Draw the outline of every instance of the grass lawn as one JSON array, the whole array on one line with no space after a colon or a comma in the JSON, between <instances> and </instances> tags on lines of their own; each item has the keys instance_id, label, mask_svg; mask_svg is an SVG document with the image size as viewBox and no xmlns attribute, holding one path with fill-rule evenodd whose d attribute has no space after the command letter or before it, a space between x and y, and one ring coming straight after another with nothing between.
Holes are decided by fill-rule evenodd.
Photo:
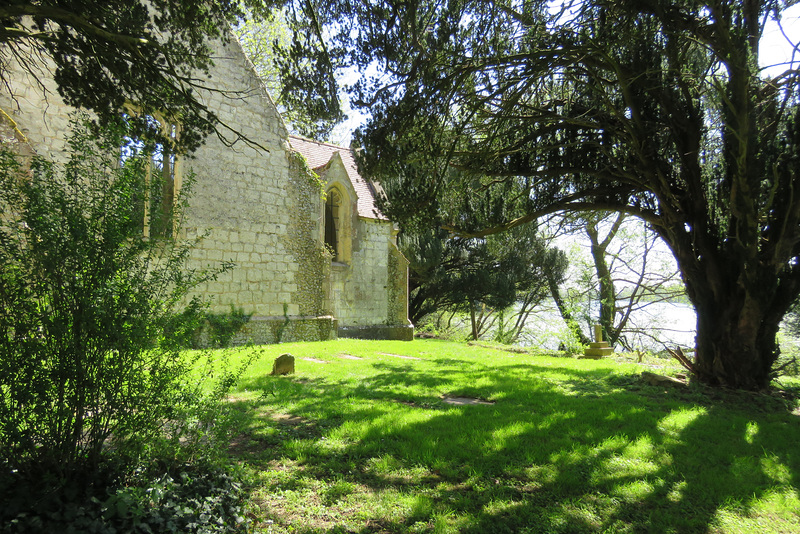
<instances>
[{"instance_id":1,"label":"grass lawn","mask_svg":"<svg viewBox=\"0 0 800 534\"><path fill-rule=\"evenodd\" d=\"M645 385L638 376L644 370L673 374L670 361L652 360L648 366L623 359L592 361L524 354L434 340L395 342L341 340L332 342L288 344L241 350L240 357L254 350L260 352L230 400L239 417L240 428L229 452L250 474L255 531L270 533L375 533L456 532L460 533L653 532L800 532L800 413L779 397L694 388L679 390ZM285 351L297 357L294 376L270 377L273 359ZM484 403L453 405L445 402L444 396L475 398Z\"/></svg>"}]
</instances>

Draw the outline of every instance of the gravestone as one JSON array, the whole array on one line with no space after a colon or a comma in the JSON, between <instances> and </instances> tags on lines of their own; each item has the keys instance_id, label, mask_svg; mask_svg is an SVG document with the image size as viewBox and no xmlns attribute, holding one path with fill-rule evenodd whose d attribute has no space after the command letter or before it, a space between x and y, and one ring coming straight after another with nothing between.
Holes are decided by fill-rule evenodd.
<instances>
[{"instance_id":1,"label":"gravestone","mask_svg":"<svg viewBox=\"0 0 800 534\"><path fill-rule=\"evenodd\" d=\"M294 374L295 370L295 358L291 354L285 353L276 358L273 364L272 376L276 376Z\"/></svg>"}]
</instances>

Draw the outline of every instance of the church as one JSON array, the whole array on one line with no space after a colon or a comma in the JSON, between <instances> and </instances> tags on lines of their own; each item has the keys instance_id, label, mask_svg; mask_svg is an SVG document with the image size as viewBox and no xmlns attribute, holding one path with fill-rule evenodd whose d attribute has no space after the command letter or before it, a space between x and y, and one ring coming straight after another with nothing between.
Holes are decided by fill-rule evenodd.
<instances>
[{"instance_id":1,"label":"church","mask_svg":"<svg viewBox=\"0 0 800 534\"><path fill-rule=\"evenodd\" d=\"M169 169L170 199L179 193L183 178L192 172L195 182L183 225L187 238L205 235L193 252L189 267L202 267L232 260L236 267L198 288L202 296L211 298L213 313L229 312L232 305L252 316L233 342L238 343L264 343L323 340L345 337L410 340L414 330L408 319L408 263L396 246L396 228L375 205L380 186L359 175L351 149L290 135L280 113L237 41L231 37L219 42L206 90L200 92L200 100L217 114L219 120L255 142L229 144L211 134L190 158L165 157L163 167ZM33 81L25 70L12 67L11 84L0 91L0 107L8 117L0 135L15 135L26 150L50 158L63 153L71 108L60 100L53 80L43 76Z\"/></svg>"}]
</instances>

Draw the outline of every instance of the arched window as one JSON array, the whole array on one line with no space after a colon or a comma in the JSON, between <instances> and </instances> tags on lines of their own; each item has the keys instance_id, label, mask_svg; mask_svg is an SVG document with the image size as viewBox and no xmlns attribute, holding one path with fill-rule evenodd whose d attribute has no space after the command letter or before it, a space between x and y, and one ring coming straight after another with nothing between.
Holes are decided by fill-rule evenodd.
<instances>
[{"instance_id":1,"label":"arched window","mask_svg":"<svg viewBox=\"0 0 800 534\"><path fill-rule=\"evenodd\" d=\"M166 138L173 141L172 145L159 143L148 147L144 140L131 136L124 137L120 153L120 165L124 165L129 158L144 155L148 161L147 165L146 190L142 198L138 199L138 212L135 216L140 220L143 233L146 237L172 237L175 222L174 217L175 202L179 192L181 177L179 173L179 160L174 148L179 132L178 126L160 117L144 116L148 124L159 129ZM126 113L122 116L125 121L131 116Z\"/></svg>"},{"instance_id":2,"label":"arched window","mask_svg":"<svg viewBox=\"0 0 800 534\"><path fill-rule=\"evenodd\" d=\"M339 241L339 237L341 230L340 214L342 207L342 197L336 189L331 189L327 192L325 206L325 224L324 239L325 244L332 253L334 261L342 261L341 248Z\"/></svg>"}]
</instances>

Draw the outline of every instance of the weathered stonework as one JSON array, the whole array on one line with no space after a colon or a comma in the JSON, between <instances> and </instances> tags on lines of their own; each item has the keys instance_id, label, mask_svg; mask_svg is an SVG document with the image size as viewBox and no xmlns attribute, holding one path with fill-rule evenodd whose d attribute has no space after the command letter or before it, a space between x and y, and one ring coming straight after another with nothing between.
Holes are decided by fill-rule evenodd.
<instances>
[{"instance_id":1,"label":"weathered stonework","mask_svg":"<svg viewBox=\"0 0 800 534\"><path fill-rule=\"evenodd\" d=\"M291 354L285 353L276 358L273 364L273 369L270 375L277 376L290 374L294 374L295 370L295 358Z\"/></svg>"},{"instance_id":2,"label":"weathered stonework","mask_svg":"<svg viewBox=\"0 0 800 534\"><path fill-rule=\"evenodd\" d=\"M313 165L299 155L279 113L238 43L230 37L217 43L215 64L206 83L211 90L200 91L201 101L216 112L221 121L269 151L238 141L233 147L211 134L192 157L181 160L182 174L194 173L192 194L183 224L186 239L205 236L194 250L188 266L196 269L232 260L235 268L198 288L199 294L211 298L213 313L226 313L232 305L254 315L234 339L234 343L269 343L283 341L330 339L349 329L390 327L410 331L406 311L406 263L393 244L392 224L385 219L364 217L356 203L363 201L339 159L325 169L330 176L318 176ZM57 160L64 154L64 142L72 109L59 100L53 79L41 75L47 94L21 69L12 67L11 84L0 91L0 108L8 113L18 133L33 151ZM334 263L324 244L324 191L335 182L348 196L348 263Z\"/></svg>"},{"instance_id":3,"label":"weathered stonework","mask_svg":"<svg viewBox=\"0 0 800 534\"><path fill-rule=\"evenodd\" d=\"M375 187L358 174L353 153L350 149L290 136L290 141L305 157L324 182L326 195L335 194L340 204L336 214L326 214L324 203L319 215L318 241L323 242L327 239L325 225L333 223L336 227L335 257L331 259L328 296L329 308L339 322L338 335L344 337L360 337L409 340L413 338L413 328L407 318L407 274L408 262L396 247L396 231L393 224L378 211L375 201Z\"/></svg>"}]
</instances>

